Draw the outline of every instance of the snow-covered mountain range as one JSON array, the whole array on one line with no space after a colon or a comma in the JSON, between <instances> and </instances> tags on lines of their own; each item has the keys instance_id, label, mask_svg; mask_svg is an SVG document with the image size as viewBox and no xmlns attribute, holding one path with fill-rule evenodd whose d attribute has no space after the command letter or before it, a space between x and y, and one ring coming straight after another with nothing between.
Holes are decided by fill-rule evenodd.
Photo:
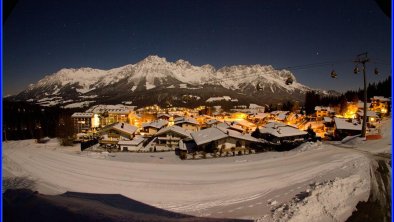
<instances>
[{"instance_id":1,"label":"snow-covered mountain range","mask_svg":"<svg viewBox=\"0 0 394 222\"><path fill-rule=\"evenodd\" d=\"M287 70L275 70L271 65L248 65L226 66L217 70L212 65L195 66L184 60L179 60L175 62L169 62L164 58L153 55L148 57L137 63L108 70L103 70L90 68L68 69L62 69L54 74L48 75L34 84L29 85L27 89L12 98L16 100L24 100L45 105L63 105L67 107L97 103L112 103L127 102L134 105L146 105L157 104L166 106L185 105L203 105L209 97L221 96L229 96L239 103L251 103L266 104L291 100L303 101L305 94L310 88L298 82L293 74ZM286 81L289 77L293 79L293 83L287 86ZM323 95L328 92L320 91Z\"/></svg>"}]
</instances>

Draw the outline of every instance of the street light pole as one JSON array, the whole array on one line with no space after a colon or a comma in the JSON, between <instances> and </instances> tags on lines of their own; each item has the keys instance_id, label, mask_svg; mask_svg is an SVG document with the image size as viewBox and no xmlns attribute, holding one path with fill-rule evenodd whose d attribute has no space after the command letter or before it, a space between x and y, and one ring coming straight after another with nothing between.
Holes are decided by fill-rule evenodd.
<instances>
[{"instance_id":1,"label":"street light pole","mask_svg":"<svg viewBox=\"0 0 394 222\"><path fill-rule=\"evenodd\" d=\"M359 54L354 62L358 64L362 64L363 71L364 89L364 100L363 113L362 132L361 137L366 137L366 131L367 113L367 90L366 71L366 62L370 62L366 51L365 53Z\"/></svg>"}]
</instances>

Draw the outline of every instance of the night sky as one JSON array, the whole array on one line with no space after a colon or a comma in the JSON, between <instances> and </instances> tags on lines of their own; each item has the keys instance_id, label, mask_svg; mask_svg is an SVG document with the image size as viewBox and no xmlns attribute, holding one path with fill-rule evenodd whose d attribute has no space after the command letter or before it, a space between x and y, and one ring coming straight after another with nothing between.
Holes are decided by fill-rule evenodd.
<instances>
[{"instance_id":1,"label":"night sky","mask_svg":"<svg viewBox=\"0 0 394 222\"><path fill-rule=\"evenodd\" d=\"M310 87L343 91L350 89L356 89L362 86L362 76L353 75L353 61L357 54L367 51L371 60L367 65L368 78L373 81L382 80L388 77L391 71L391 21L373 0L339 0L281 1L275 0L253 1L136 1L126 0L122 1L56 0L20 0L4 24L4 66L3 73L4 95L17 93L44 77L63 68L89 67L103 69L108 69L137 62L149 55L158 55L172 62L182 58L195 65L211 64L217 68L228 65L247 64L272 65L276 68L291 67L315 63L331 63L329 65L305 69L291 69L298 81ZM329 74L333 68L338 74L338 79L331 79ZM376 65L382 73L378 76L374 76L373 71Z\"/></svg>"}]
</instances>

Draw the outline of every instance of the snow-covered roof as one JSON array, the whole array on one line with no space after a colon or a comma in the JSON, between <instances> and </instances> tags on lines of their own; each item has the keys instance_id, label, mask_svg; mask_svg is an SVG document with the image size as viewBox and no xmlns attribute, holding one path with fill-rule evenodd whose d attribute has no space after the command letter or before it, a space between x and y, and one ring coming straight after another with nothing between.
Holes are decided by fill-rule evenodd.
<instances>
[{"instance_id":1,"label":"snow-covered roof","mask_svg":"<svg viewBox=\"0 0 394 222\"><path fill-rule=\"evenodd\" d=\"M170 118L170 115L166 114L157 114L157 118L164 117Z\"/></svg>"},{"instance_id":2,"label":"snow-covered roof","mask_svg":"<svg viewBox=\"0 0 394 222\"><path fill-rule=\"evenodd\" d=\"M186 137L191 138L191 132L187 130L184 129L184 128L174 125L170 127L167 127L163 128L156 133L156 136L163 135L161 134L166 134L168 132L174 132L174 133L182 135Z\"/></svg>"},{"instance_id":3,"label":"snow-covered roof","mask_svg":"<svg viewBox=\"0 0 394 222\"><path fill-rule=\"evenodd\" d=\"M109 130L112 129L131 135L136 132L138 128L135 126L125 123L116 123L109 125L102 129L101 131L104 132Z\"/></svg>"},{"instance_id":4,"label":"snow-covered roof","mask_svg":"<svg viewBox=\"0 0 394 222\"><path fill-rule=\"evenodd\" d=\"M230 125L228 128L232 129L242 132L245 130L241 127L243 126L237 125Z\"/></svg>"},{"instance_id":5,"label":"snow-covered roof","mask_svg":"<svg viewBox=\"0 0 394 222\"><path fill-rule=\"evenodd\" d=\"M240 132L229 129L223 129L222 127L221 131L225 130L225 131L229 137L231 137L244 140L255 142L258 142L259 140L253 137L249 134L240 133Z\"/></svg>"},{"instance_id":6,"label":"snow-covered roof","mask_svg":"<svg viewBox=\"0 0 394 222\"><path fill-rule=\"evenodd\" d=\"M288 114L283 113L280 113L277 117L278 120L285 120L287 115Z\"/></svg>"},{"instance_id":7,"label":"snow-covered roof","mask_svg":"<svg viewBox=\"0 0 394 222\"><path fill-rule=\"evenodd\" d=\"M206 124L210 124L208 125L218 123L219 121L215 119L209 119L211 120L207 120L206 123Z\"/></svg>"},{"instance_id":8,"label":"snow-covered roof","mask_svg":"<svg viewBox=\"0 0 394 222\"><path fill-rule=\"evenodd\" d=\"M390 102L390 98L386 98L382 96L375 96L371 99L378 100L384 102Z\"/></svg>"},{"instance_id":9,"label":"snow-covered roof","mask_svg":"<svg viewBox=\"0 0 394 222\"><path fill-rule=\"evenodd\" d=\"M270 116L272 114L268 113L258 113L254 115L254 118L263 119Z\"/></svg>"},{"instance_id":10,"label":"snow-covered roof","mask_svg":"<svg viewBox=\"0 0 394 222\"><path fill-rule=\"evenodd\" d=\"M281 122L270 121L263 127L268 128L274 128L282 126L286 126L287 125Z\"/></svg>"},{"instance_id":11,"label":"snow-covered roof","mask_svg":"<svg viewBox=\"0 0 394 222\"><path fill-rule=\"evenodd\" d=\"M350 119L334 117L335 124L337 129L354 130L362 130L362 121L358 122L358 121L354 119Z\"/></svg>"},{"instance_id":12,"label":"snow-covered roof","mask_svg":"<svg viewBox=\"0 0 394 222\"><path fill-rule=\"evenodd\" d=\"M137 137L132 140L121 140L117 143L120 145L132 145L137 146L142 143L145 139L142 137Z\"/></svg>"},{"instance_id":13,"label":"snow-covered roof","mask_svg":"<svg viewBox=\"0 0 394 222\"><path fill-rule=\"evenodd\" d=\"M265 134L270 134L276 137L287 137L296 136L305 135L308 133L291 126L285 124L275 123L270 123L262 127L259 128L260 133Z\"/></svg>"},{"instance_id":14,"label":"snow-covered roof","mask_svg":"<svg viewBox=\"0 0 394 222\"><path fill-rule=\"evenodd\" d=\"M275 115L284 114L285 114L285 115L289 113L289 111L282 111L278 110L276 111L272 111L271 114Z\"/></svg>"},{"instance_id":15,"label":"snow-covered roof","mask_svg":"<svg viewBox=\"0 0 394 222\"><path fill-rule=\"evenodd\" d=\"M197 145L200 145L208 143L214 141L230 137L243 140L255 142L258 142L259 140L255 138L248 134L244 134L234 130L218 127L213 127L191 133L192 138L193 138Z\"/></svg>"},{"instance_id":16,"label":"snow-covered roof","mask_svg":"<svg viewBox=\"0 0 394 222\"><path fill-rule=\"evenodd\" d=\"M332 122L332 118L328 117L324 117L323 119L325 120L323 121L329 123Z\"/></svg>"},{"instance_id":17,"label":"snow-covered roof","mask_svg":"<svg viewBox=\"0 0 394 222\"><path fill-rule=\"evenodd\" d=\"M204 144L221 139L225 138L229 135L226 134L221 130L215 127L211 127L211 128L204 129L196 132L191 133L192 138L193 138L197 145L201 145Z\"/></svg>"},{"instance_id":18,"label":"snow-covered roof","mask_svg":"<svg viewBox=\"0 0 394 222\"><path fill-rule=\"evenodd\" d=\"M182 117L184 118L175 121L174 119L174 124L177 125L175 124L188 123L198 125L199 125L198 121L196 119L189 117Z\"/></svg>"},{"instance_id":19,"label":"snow-covered roof","mask_svg":"<svg viewBox=\"0 0 394 222\"><path fill-rule=\"evenodd\" d=\"M160 129L168 124L168 121L160 119L158 120L146 123L143 123L142 126L144 128L150 127L153 128Z\"/></svg>"},{"instance_id":20,"label":"snow-covered roof","mask_svg":"<svg viewBox=\"0 0 394 222\"><path fill-rule=\"evenodd\" d=\"M231 125L233 125L236 124L242 126L248 127L252 128L257 126L256 125L246 120L242 120L244 119L240 120L237 120L233 122L235 123Z\"/></svg>"},{"instance_id":21,"label":"snow-covered roof","mask_svg":"<svg viewBox=\"0 0 394 222\"><path fill-rule=\"evenodd\" d=\"M375 111L373 111L367 110L367 117L377 117L377 115ZM360 110L356 113L360 116L364 116L364 111L362 110Z\"/></svg>"},{"instance_id":22,"label":"snow-covered roof","mask_svg":"<svg viewBox=\"0 0 394 222\"><path fill-rule=\"evenodd\" d=\"M225 128L229 128L230 127L228 123L224 122L220 122L222 123L217 124L217 127Z\"/></svg>"},{"instance_id":23,"label":"snow-covered roof","mask_svg":"<svg viewBox=\"0 0 394 222\"><path fill-rule=\"evenodd\" d=\"M93 113L85 112L87 113L77 112L71 115L73 116L70 117L75 118L89 118L93 117L94 114Z\"/></svg>"},{"instance_id":24,"label":"snow-covered roof","mask_svg":"<svg viewBox=\"0 0 394 222\"><path fill-rule=\"evenodd\" d=\"M334 110L330 107L320 106L316 106L315 109L315 111L323 111L334 112Z\"/></svg>"}]
</instances>

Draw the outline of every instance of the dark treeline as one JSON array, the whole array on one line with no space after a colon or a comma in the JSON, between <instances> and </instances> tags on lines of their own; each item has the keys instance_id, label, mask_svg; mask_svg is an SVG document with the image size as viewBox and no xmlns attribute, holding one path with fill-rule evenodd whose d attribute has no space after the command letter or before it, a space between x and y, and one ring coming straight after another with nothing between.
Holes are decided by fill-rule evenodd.
<instances>
[{"instance_id":1,"label":"dark treeline","mask_svg":"<svg viewBox=\"0 0 394 222\"><path fill-rule=\"evenodd\" d=\"M71 109L63 109L59 107L45 107L25 102L14 102L3 100L3 140L11 140L30 139L34 138L37 139L45 137L58 137L63 138L71 136L73 133L73 125L71 115L75 112L81 110Z\"/></svg>"},{"instance_id":2,"label":"dark treeline","mask_svg":"<svg viewBox=\"0 0 394 222\"><path fill-rule=\"evenodd\" d=\"M350 90L339 96L324 96L322 97L314 91L310 91L306 93L305 100L305 110L307 114L311 114L315 112L314 110L315 106L340 106L342 112L345 107L346 109L347 102L356 102L360 100L363 101L364 99L364 89L360 89L356 91ZM368 84L367 90L368 96L368 101L375 96L383 96L387 98L391 97L391 75L387 79L381 82Z\"/></svg>"}]
</instances>

